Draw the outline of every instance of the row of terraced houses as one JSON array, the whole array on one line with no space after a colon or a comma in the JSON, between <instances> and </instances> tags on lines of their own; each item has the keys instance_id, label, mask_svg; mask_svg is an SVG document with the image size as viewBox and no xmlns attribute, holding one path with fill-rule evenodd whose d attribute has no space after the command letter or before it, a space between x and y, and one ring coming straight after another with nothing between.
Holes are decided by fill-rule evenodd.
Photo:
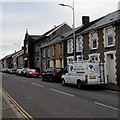
<instances>
[{"instance_id":1,"label":"row of terraced houses","mask_svg":"<svg viewBox=\"0 0 120 120\"><path fill-rule=\"evenodd\" d=\"M89 21L89 17L87 16L83 16L82 19L82 26L75 28L76 51L77 60L78 62L82 60L90 60L94 62L97 61L101 62L105 62L107 64L108 74L108 82L120 85L120 62L119 64L120 58L120 10L116 11L102 17L91 22ZM68 63L72 63L74 59L73 36L73 30L70 26L65 23L63 23L53 28L42 35L30 35L26 30L24 41L24 45L21 50L10 55L5 56L0 62L1 62L1 67L4 68L14 68L16 69L25 67L26 68L33 68L38 69L41 74L42 74L43 70L44 70L49 67L60 67L65 68L65 67Z\"/></svg>"}]
</instances>

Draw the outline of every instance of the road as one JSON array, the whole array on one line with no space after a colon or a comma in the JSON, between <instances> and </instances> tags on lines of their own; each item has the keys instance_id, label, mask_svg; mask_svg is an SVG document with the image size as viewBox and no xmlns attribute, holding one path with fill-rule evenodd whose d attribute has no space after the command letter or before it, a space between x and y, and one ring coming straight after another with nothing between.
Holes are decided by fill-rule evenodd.
<instances>
[{"instance_id":1,"label":"road","mask_svg":"<svg viewBox=\"0 0 120 120\"><path fill-rule=\"evenodd\" d=\"M118 107L118 97L120 93L118 93L106 90L100 89L94 88L96 89L90 88L86 88L82 90L81 90L74 86L62 86L61 83L56 83L44 82L39 78L30 78L19 76L3 73L2 76L2 86L12 97L22 108L34 118L118 118L119 111L120 111Z\"/></svg>"}]
</instances>

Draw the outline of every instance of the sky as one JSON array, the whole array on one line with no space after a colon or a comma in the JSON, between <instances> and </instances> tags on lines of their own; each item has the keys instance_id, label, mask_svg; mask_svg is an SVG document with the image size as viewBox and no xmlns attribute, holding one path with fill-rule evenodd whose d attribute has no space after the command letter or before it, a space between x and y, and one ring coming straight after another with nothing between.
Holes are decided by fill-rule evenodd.
<instances>
[{"instance_id":1,"label":"sky","mask_svg":"<svg viewBox=\"0 0 120 120\"><path fill-rule=\"evenodd\" d=\"M65 22L70 26L72 27L72 20L73 18L72 13L72 9L68 7L64 7L59 5L61 3L72 6L73 2L73 0L22 0L2 0L0 3L0 54L0 59L1 59L7 55L8 55L15 52L16 51L20 50L23 45L24 37L25 37L26 29L28 29L28 33L32 35L41 35L48 31L49 30L62 23ZM74 0L75 18L75 27L81 26L82 24L82 16L90 16L90 21L92 21L96 19L106 15L117 10L118 8L118 4L119 0Z\"/></svg>"}]
</instances>

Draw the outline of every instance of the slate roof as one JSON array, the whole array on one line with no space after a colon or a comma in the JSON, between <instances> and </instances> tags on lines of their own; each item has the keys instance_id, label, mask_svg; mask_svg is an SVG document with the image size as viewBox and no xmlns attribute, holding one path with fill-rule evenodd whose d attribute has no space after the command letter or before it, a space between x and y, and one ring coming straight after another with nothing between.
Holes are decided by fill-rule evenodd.
<instances>
[{"instance_id":1,"label":"slate roof","mask_svg":"<svg viewBox=\"0 0 120 120\"><path fill-rule=\"evenodd\" d=\"M11 57L17 53L17 52L10 54L6 56L3 58L1 59L7 59Z\"/></svg>"},{"instance_id":2,"label":"slate roof","mask_svg":"<svg viewBox=\"0 0 120 120\"><path fill-rule=\"evenodd\" d=\"M38 35L29 35L32 39L36 40L40 38L42 36Z\"/></svg>"},{"instance_id":3,"label":"slate roof","mask_svg":"<svg viewBox=\"0 0 120 120\"><path fill-rule=\"evenodd\" d=\"M24 52L24 50L19 50L19 51L15 53L12 57L13 58L15 58L23 54Z\"/></svg>"},{"instance_id":4,"label":"slate roof","mask_svg":"<svg viewBox=\"0 0 120 120\"><path fill-rule=\"evenodd\" d=\"M65 38L73 34L73 30L71 30L69 31L64 33L59 35L59 36L56 37L51 39L49 43L48 41L48 43L41 46L40 48L43 48L51 45L57 43L62 42L60 41L65 40ZM76 31L81 27L78 27L74 30Z\"/></svg>"},{"instance_id":5,"label":"slate roof","mask_svg":"<svg viewBox=\"0 0 120 120\"><path fill-rule=\"evenodd\" d=\"M118 20L120 20L120 10L118 10L116 11L111 13L107 15L102 17L96 22L92 25L83 31L84 32L88 32L86 31L92 30L98 28L100 28L110 23L114 22Z\"/></svg>"},{"instance_id":6,"label":"slate roof","mask_svg":"<svg viewBox=\"0 0 120 120\"><path fill-rule=\"evenodd\" d=\"M36 38L35 42L45 37L47 37L53 33L54 32L61 27L66 24L65 22L53 28L42 35L37 39Z\"/></svg>"}]
</instances>

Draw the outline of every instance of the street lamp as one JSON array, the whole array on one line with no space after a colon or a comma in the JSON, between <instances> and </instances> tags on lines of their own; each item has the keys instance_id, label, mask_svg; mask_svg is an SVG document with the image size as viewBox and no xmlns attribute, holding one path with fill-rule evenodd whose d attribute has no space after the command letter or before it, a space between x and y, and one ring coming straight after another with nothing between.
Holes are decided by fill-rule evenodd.
<instances>
[{"instance_id":1,"label":"street lamp","mask_svg":"<svg viewBox=\"0 0 120 120\"><path fill-rule=\"evenodd\" d=\"M59 5L71 8L73 11L73 40L74 52L74 61L76 61L76 46L75 33L75 21L74 8L74 3L73 1L73 6L68 5L64 4L59 4Z\"/></svg>"}]
</instances>

